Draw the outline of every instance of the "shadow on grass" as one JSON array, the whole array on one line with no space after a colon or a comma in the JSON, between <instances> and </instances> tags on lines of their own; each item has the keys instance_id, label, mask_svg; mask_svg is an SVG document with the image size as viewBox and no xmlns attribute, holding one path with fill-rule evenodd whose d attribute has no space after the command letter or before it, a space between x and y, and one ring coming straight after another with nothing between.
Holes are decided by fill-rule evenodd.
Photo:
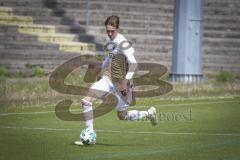
<instances>
[{"instance_id":1,"label":"shadow on grass","mask_svg":"<svg viewBox=\"0 0 240 160\"><path fill-rule=\"evenodd\" d=\"M94 145L77 145L73 143L71 143L69 144L74 146L81 147L88 147L101 146L110 147L125 146L136 146L132 144L133 145L127 144L115 144L101 143L97 143Z\"/></svg>"}]
</instances>

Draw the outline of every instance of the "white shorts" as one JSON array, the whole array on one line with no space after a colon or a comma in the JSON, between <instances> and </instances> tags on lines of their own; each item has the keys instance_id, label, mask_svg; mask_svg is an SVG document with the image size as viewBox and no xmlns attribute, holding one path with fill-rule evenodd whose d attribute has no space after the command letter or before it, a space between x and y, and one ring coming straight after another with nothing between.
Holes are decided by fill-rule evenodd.
<instances>
[{"instance_id":1,"label":"white shorts","mask_svg":"<svg viewBox=\"0 0 240 160\"><path fill-rule=\"evenodd\" d=\"M118 103L116 107L116 110L119 111L123 111L127 109L128 109L129 105L122 97L121 93L118 92L116 88L116 85L113 84L108 78L109 77L103 76L100 80L96 82L91 85L90 89L99 90L100 92L95 91L95 93L94 91L95 96L100 98L106 96L111 93L115 95L118 101ZM104 92L101 92L102 91Z\"/></svg>"}]
</instances>

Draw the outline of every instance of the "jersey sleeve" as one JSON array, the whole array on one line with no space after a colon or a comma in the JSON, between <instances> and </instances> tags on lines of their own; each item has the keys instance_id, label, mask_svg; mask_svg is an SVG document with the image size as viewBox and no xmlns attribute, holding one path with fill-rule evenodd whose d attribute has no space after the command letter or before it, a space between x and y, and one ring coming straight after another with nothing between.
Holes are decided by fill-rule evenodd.
<instances>
[{"instance_id":1,"label":"jersey sleeve","mask_svg":"<svg viewBox=\"0 0 240 160\"><path fill-rule=\"evenodd\" d=\"M101 68L104 69L107 67L108 67L108 66L110 62L110 57L108 56L106 56L102 63Z\"/></svg>"},{"instance_id":2,"label":"jersey sleeve","mask_svg":"<svg viewBox=\"0 0 240 160\"><path fill-rule=\"evenodd\" d=\"M137 62L134 55L134 50L131 46L130 48L123 51L123 53L126 57L128 62L128 67L129 65L128 72L126 74L125 79L129 79L128 80L132 79L135 71L137 67Z\"/></svg>"}]
</instances>

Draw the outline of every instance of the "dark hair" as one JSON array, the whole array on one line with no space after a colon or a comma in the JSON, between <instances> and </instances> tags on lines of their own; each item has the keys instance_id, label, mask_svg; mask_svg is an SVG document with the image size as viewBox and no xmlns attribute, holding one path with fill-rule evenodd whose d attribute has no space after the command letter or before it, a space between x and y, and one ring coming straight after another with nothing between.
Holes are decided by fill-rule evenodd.
<instances>
[{"instance_id":1,"label":"dark hair","mask_svg":"<svg viewBox=\"0 0 240 160\"><path fill-rule=\"evenodd\" d=\"M118 29L119 27L119 23L120 21L118 16L113 15L111 16L110 16L106 19L105 24L105 26L109 25L114 27Z\"/></svg>"}]
</instances>

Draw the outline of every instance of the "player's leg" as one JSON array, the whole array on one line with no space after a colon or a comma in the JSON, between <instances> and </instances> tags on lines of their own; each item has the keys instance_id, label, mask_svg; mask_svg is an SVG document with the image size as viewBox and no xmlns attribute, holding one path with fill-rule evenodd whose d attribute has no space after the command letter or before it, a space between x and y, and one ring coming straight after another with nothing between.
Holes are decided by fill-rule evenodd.
<instances>
[{"instance_id":1,"label":"player's leg","mask_svg":"<svg viewBox=\"0 0 240 160\"><path fill-rule=\"evenodd\" d=\"M135 110L127 110L128 108L128 106L124 100L118 95L118 104L116 108L117 109L117 113L118 117L120 120L137 121L145 121L150 120L151 124L155 126L158 122L158 119L156 109L155 107L151 107L147 110L143 111Z\"/></svg>"},{"instance_id":2,"label":"player's leg","mask_svg":"<svg viewBox=\"0 0 240 160\"><path fill-rule=\"evenodd\" d=\"M93 111L92 106L92 98L90 97L84 97L81 101L81 102L83 109L84 116L86 127L87 128L93 129L93 114L92 109Z\"/></svg>"},{"instance_id":3,"label":"player's leg","mask_svg":"<svg viewBox=\"0 0 240 160\"><path fill-rule=\"evenodd\" d=\"M118 118L121 120L136 121L145 121L150 120L150 121L154 126L157 125L158 121L158 120L155 107L152 107L150 108L146 111L132 110L126 111L128 110L122 111L117 111Z\"/></svg>"},{"instance_id":4,"label":"player's leg","mask_svg":"<svg viewBox=\"0 0 240 160\"><path fill-rule=\"evenodd\" d=\"M83 109L84 116L85 120L86 128L94 129L93 128L93 114L92 97L100 97L104 96L110 92L110 88L108 82L107 83L106 79L103 78L98 81L92 84L86 97L84 97L81 101Z\"/></svg>"},{"instance_id":5,"label":"player's leg","mask_svg":"<svg viewBox=\"0 0 240 160\"><path fill-rule=\"evenodd\" d=\"M84 116L86 128L93 129L93 119L92 104L92 97L88 96L84 97L81 101L81 102L83 109ZM74 144L77 145L81 146L85 144L82 143L82 141L75 141Z\"/></svg>"}]
</instances>

